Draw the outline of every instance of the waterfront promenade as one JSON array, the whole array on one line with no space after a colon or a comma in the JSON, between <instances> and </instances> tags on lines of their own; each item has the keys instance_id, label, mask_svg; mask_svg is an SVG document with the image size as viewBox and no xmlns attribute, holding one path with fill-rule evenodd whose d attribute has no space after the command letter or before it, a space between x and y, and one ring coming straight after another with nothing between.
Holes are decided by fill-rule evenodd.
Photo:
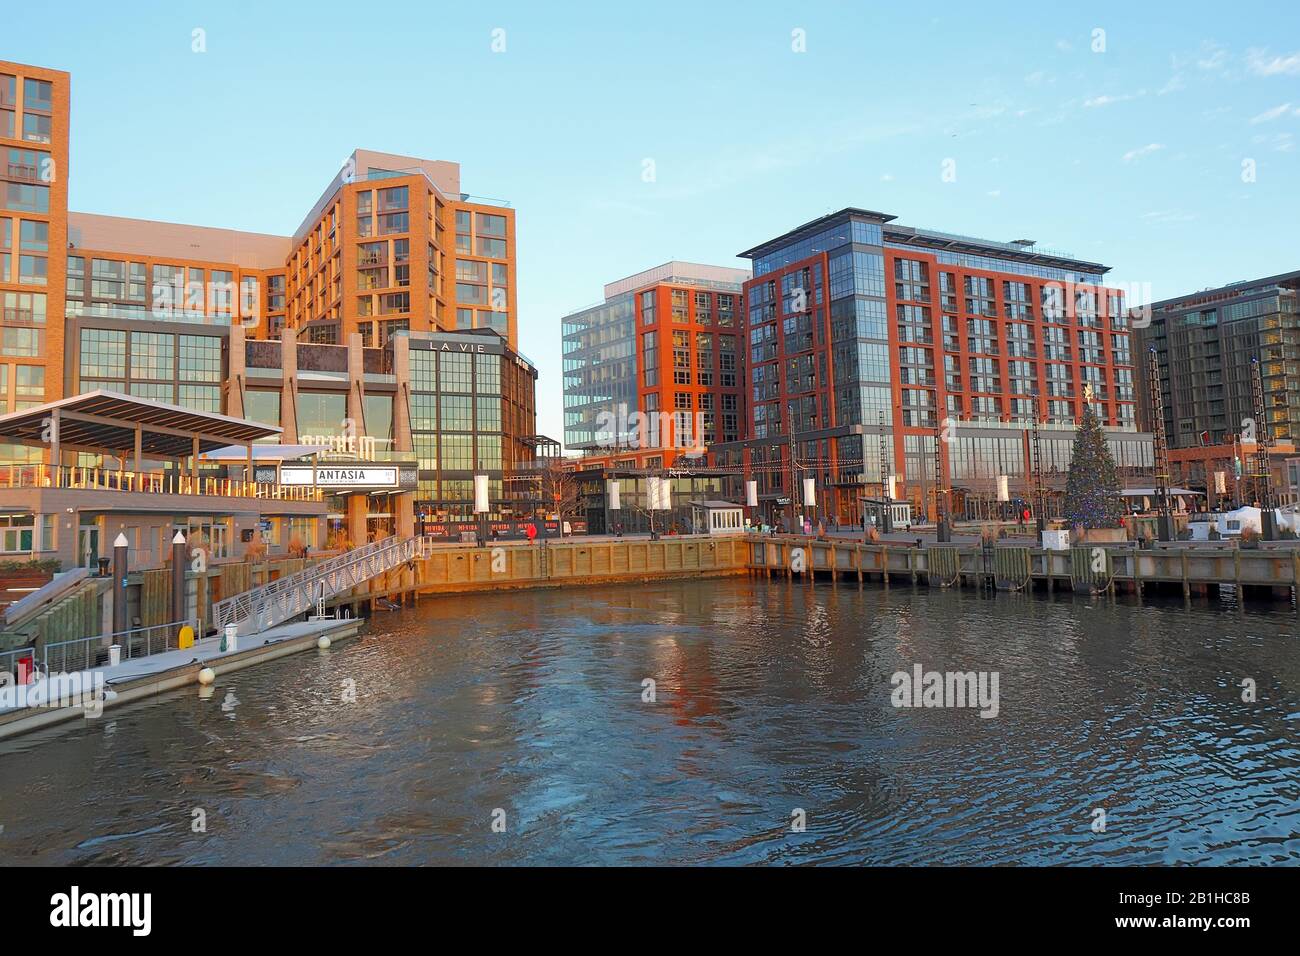
<instances>
[{"instance_id":1,"label":"waterfront promenade","mask_svg":"<svg viewBox=\"0 0 1300 956\"><path fill-rule=\"evenodd\" d=\"M416 565L412 581L395 593L438 594L470 592L490 589L594 585L625 580L697 575L764 574L811 580L814 576L845 577L889 586L900 583L952 586L987 586L1006 590L1059 589L1149 592L1168 589L1189 597L1229 585L1255 598L1293 599L1300 576L1300 547L1242 548L1227 544L1138 548L1129 543L1086 543L1064 551L1032 547L1028 539L1008 539L986 549L977 537L963 536L943 545L917 532L869 544L845 534L821 538L790 535L678 536L659 538L569 538L544 544L446 545L431 549Z\"/></svg>"}]
</instances>

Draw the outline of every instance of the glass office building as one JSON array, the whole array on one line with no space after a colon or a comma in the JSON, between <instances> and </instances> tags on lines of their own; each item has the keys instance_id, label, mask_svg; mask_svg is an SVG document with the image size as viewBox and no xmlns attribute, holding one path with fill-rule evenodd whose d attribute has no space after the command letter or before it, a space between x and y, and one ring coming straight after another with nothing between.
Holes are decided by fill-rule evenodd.
<instances>
[{"instance_id":1,"label":"glass office building","mask_svg":"<svg viewBox=\"0 0 1300 956\"><path fill-rule=\"evenodd\" d=\"M637 385L635 311L633 294L629 292L614 297L599 305L566 315L562 322L564 391L564 444L569 449L592 449L613 444L627 445L636 439L635 430L620 409L634 410L637 406Z\"/></svg>"}]
</instances>

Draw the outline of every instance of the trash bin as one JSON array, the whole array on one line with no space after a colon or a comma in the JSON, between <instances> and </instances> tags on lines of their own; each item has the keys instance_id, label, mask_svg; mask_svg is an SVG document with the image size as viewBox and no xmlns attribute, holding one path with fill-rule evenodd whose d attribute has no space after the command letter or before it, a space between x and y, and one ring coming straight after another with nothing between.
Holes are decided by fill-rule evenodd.
<instances>
[{"instance_id":1,"label":"trash bin","mask_svg":"<svg viewBox=\"0 0 1300 956\"><path fill-rule=\"evenodd\" d=\"M32 683L34 674L34 657L17 658L17 681L19 685L26 685Z\"/></svg>"},{"instance_id":2,"label":"trash bin","mask_svg":"<svg viewBox=\"0 0 1300 956\"><path fill-rule=\"evenodd\" d=\"M238 624L227 624L224 629L226 650L232 652L237 651L237 646Z\"/></svg>"},{"instance_id":3,"label":"trash bin","mask_svg":"<svg viewBox=\"0 0 1300 956\"><path fill-rule=\"evenodd\" d=\"M109 665L115 667L119 665L121 661L121 655L122 649L121 645L115 644L109 646Z\"/></svg>"}]
</instances>

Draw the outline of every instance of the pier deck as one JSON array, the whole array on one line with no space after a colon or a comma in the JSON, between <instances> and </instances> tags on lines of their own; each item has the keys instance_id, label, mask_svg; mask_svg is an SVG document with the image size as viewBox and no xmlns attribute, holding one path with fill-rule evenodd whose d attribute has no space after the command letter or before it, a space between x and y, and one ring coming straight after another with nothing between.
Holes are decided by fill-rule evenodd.
<instances>
[{"instance_id":1,"label":"pier deck","mask_svg":"<svg viewBox=\"0 0 1300 956\"><path fill-rule=\"evenodd\" d=\"M886 585L899 580L945 586L995 586L1006 591L1038 587L1094 591L1122 589L1141 593L1150 587L1181 589L1184 595L1218 586L1275 591L1278 597L1291 598L1300 580L1300 548L1181 547L1140 549L1120 544L1082 544L1063 551L1003 544L986 549L979 544L922 545L891 543L866 544L843 538L818 539L799 536L749 537L744 539L750 550L748 567L761 573L813 577L819 572L877 580Z\"/></svg>"}]
</instances>

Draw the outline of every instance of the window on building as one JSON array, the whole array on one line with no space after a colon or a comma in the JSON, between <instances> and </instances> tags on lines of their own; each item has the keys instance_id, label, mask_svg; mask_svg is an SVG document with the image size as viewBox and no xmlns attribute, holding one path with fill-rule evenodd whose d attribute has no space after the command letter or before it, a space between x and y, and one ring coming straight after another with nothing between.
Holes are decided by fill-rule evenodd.
<instances>
[{"instance_id":1,"label":"window on building","mask_svg":"<svg viewBox=\"0 0 1300 956\"><path fill-rule=\"evenodd\" d=\"M9 182L4 184L4 208L15 211L45 214L49 212L49 187L44 185L37 185Z\"/></svg>"},{"instance_id":2,"label":"window on building","mask_svg":"<svg viewBox=\"0 0 1300 956\"><path fill-rule=\"evenodd\" d=\"M39 110L45 112L52 112L52 82L27 77L24 82L24 110Z\"/></svg>"},{"instance_id":3,"label":"window on building","mask_svg":"<svg viewBox=\"0 0 1300 956\"><path fill-rule=\"evenodd\" d=\"M244 392L244 418L249 420L277 426L281 425L281 391L277 389L260 389L250 388ZM257 440L258 443L279 443L278 435Z\"/></svg>"},{"instance_id":4,"label":"window on building","mask_svg":"<svg viewBox=\"0 0 1300 956\"><path fill-rule=\"evenodd\" d=\"M20 237L19 248L24 251L39 252L44 253L48 252L48 234L49 224L45 222L22 220L20 224Z\"/></svg>"},{"instance_id":5,"label":"window on building","mask_svg":"<svg viewBox=\"0 0 1300 956\"><path fill-rule=\"evenodd\" d=\"M52 138L52 118L48 116L24 111L23 118L23 139L29 142L50 143Z\"/></svg>"},{"instance_id":6,"label":"window on building","mask_svg":"<svg viewBox=\"0 0 1300 956\"><path fill-rule=\"evenodd\" d=\"M15 368L15 409L19 411L45 403L45 376L46 370L44 366L18 365Z\"/></svg>"},{"instance_id":7,"label":"window on building","mask_svg":"<svg viewBox=\"0 0 1300 956\"><path fill-rule=\"evenodd\" d=\"M347 394L340 392L322 392L300 391L297 397L297 416L299 436L330 436L345 434L347 414Z\"/></svg>"},{"instance_id":8,"label":"window on building","mask_svg":"<svg viewBox=\"0 0 1300 956\"><path fill-rule=\"evenodd\" d=\"M82 329L80 339L80 361L79 374L82 379L126 379L126 353L127 335L125 331L98 329Z\"/></svg>"},{"instance_id":9,"label":"window on building","mask_svg":"<svg viewBox=\"0 0 1300 956\"><path fill-rule=\"evenodd\" d=\"M477 213L476 218L477 223L476 231L479 236L484 236L506 238L507 221L505 216L493 214Z\"/></svg>"},{"instance_id":10,"label":"window on building","mask_svg":"<svg viewBox=\"0 0 1300 956\"><path fill-rule=\"evenodd\" d=\"M378 314L382 315L406 313L410 311L410 296L409 292L383 294L379 296L379 303Z\"/></svg>"}]
</instances>

